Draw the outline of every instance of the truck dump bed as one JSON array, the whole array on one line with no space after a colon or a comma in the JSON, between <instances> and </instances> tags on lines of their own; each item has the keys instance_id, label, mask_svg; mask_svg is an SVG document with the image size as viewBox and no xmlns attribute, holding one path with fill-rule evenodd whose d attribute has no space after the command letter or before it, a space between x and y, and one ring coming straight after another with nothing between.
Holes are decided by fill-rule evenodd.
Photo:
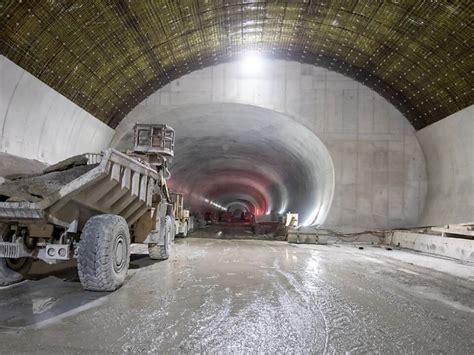
<instances>
[{"instance_id":1,"label":"truck dump bed","mask_svg":"<svg viewBox=\"0 0 474 355\"><path fill-rule=\"evenodd\" d=\"M91 216L108 213L119 215L125 218L130 226L152 207L152 196L154 187L159 177L156 171L132 158L113 149L110 149L101 154L84 154L82 163L77 158L68 165L68 160L44 170L43 174L17 178L0 186L0 222L24 220L43 221L66 226L76 219L81 227Z\"/></svg>"}]
</instances>

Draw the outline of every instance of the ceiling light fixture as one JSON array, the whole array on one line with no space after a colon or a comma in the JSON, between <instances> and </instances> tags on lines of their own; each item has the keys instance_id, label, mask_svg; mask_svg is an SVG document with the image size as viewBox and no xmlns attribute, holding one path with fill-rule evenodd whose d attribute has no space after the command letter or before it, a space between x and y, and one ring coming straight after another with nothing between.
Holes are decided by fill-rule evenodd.
<instances>
[{"instance_id":1,"label":"ceiling light fixture","mask_svg":"<svg viewBox=\"0 0 474 355\"><path fill-rule=\"evenodd\" d=\"M262 72L263 68L263 57L260 52L253 51L249 51L251 52L246 52L243 56L241 60L241 64L242 72L245 74L250 75L254 75L259 74Z\"/></svg>"}]
</instances>

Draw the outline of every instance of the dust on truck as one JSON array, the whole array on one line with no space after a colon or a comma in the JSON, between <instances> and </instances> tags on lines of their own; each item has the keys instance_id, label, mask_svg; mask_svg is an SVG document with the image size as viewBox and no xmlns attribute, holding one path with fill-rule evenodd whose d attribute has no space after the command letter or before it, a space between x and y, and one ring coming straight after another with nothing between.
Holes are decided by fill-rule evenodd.
<instances>
[{"instance_id":1,"label":"dust on truck","mask_svg":"<svg viewBox=\"0 0 474 355\"><path fill-rule=\"evenodd\" d=\"M113 291L123 284L129 267L131 243L144 243L148 245L150 259L166 259L169 255L171 243L175 235L175 222L172 202L166 181L169 176L168 165L173 157L175 132L171 127L161 124L148 125L137 124L134 129L134 149L126 154L111 149L99 154L86 154L70 158L47 168L41 174L17 178L0 185L0 287L20 281L28 270L33 260L38 259L50 264L76 259L79 276L83 289L97 291Z\"/></svg>"}]
</instances>

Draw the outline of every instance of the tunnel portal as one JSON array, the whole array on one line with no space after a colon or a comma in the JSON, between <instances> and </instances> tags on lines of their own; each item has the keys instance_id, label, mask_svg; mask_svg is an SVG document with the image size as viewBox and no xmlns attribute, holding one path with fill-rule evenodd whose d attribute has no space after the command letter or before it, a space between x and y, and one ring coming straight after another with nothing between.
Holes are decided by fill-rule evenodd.
<instances>
[{"instance_id":1,"label":"tunnel portal","mask_svg":"<svg viewBox=\"0 0 474 355\"><path fill-rule=\"evenodd\" d=\"M191 210L202 214L227 210L232 204L241 203L256 215L269 214L273 211L278 213L295 212L300 214L300 220L304 226L323 223L329 211L334 189L334 170L330 154L320 139L308 129L295 121L289 116L270 110L248 105L230 104L207 104L182 106L157 116L143 117L142 122L152 123L158 121L173 126L176 131L176 146L175 157L170 169L171 173L170 184L171 188L184 194ZM125 150L132 145L132 131L124 135L117 145L118 149Z\"/></svg>"}]
</instances>

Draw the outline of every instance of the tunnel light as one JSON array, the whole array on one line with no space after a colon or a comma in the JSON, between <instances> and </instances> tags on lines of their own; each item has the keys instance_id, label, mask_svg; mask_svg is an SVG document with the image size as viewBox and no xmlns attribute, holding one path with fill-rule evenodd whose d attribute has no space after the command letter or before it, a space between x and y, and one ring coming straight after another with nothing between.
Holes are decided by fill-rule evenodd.
<instances>
[{"instance_id":1,"label":"tunnel light","mask_svg":"<svg viewBox=\"0 0 474 355\"><path fill-rule=\"evenodd\" d=\"M319 213L319 208L316 208L307 219L301 226L303 227L307 227L315 224L317 217Z\"/></svg>"},{"instance_id":2,"label":"tunnel light","mask_svg":"<svg viewBox=\"0 0 474 355\"><path fill-rule=\"evenodd\" d=\"M263 59L262 55L258 52L246 52L241 61L241 65L242 71L244 74L253 75L261 73L261 72L263 68Z\"/></svg>"},{"instance_id":3,"label":"tunnel light","mask_svg":"<svg viewBox=\"0 0 474 355\"><path fill-rule=\"evenodd\" d=\"M203 197L198 197L207 204L208 204L214 207L223 211L224 211L228 210L223 206L216 202Z\"/></svg>"}]
</instances>

